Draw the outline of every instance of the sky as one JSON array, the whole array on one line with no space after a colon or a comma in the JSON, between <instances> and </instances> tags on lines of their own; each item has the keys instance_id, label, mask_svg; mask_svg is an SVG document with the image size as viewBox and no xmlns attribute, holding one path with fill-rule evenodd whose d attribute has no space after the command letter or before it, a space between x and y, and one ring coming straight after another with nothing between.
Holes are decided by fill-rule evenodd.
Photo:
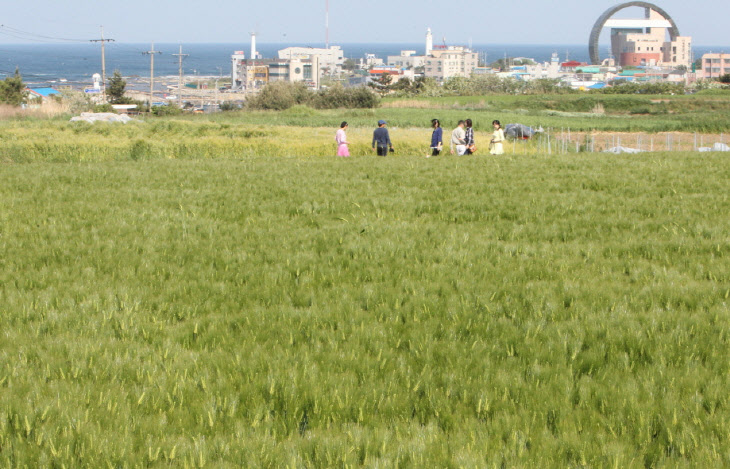
<instances>
[{"instance_id":1,"label":"sky","mask_svg":"<svg viewBox=\"0 0 730 469\"><path fill-rule=\"evenodd\" d=\"M0 16L0 43L54 43L98 39L103 25L105 37L123 43L234 43L249 44L251 31L257 31L257 41L264 43L321 44L325 43L325 0L270 0L255 2L248 0L225 0L186 2L163 0L90 1L86 0L34 0L31 7L21 2L7 2ZM329 0L329 43L424 43L426 27L432 28L435 45L444 42L451 45L485 44L587 44L592 26L604 11L623 2L610 1L564 0L560 2L541 0L497 1L491 2L466 0L458 3L441 0L391 0L387 1ZM717 0L709 1L663 0L654 3L669 13L678 25L681 34L692 36L695 46L730 46L730 36L727 32L727 20L730 16L730 2ZM634 8L622 11L622 17L638 17L642 11ZM608 43L608 34L604 33L600 42Z\"/></svg>"}]
</instances>

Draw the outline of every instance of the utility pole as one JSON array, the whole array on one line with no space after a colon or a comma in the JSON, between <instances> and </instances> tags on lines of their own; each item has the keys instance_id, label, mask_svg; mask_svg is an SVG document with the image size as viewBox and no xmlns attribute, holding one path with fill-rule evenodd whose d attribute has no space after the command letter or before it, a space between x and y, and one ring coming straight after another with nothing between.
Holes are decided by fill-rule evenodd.
<instances>
[{"instance_id":1,"label":"utility pole","mask_svg":"<svg viewBox=\"0 0 730 469\"><path fill-rule=\"evenodd\" d=\"M105 42L114 42L114 39L104 39L103 25L101 28L101 39L90 40L90 42L101 42L101 54L102 76L102 92L105 102L106 100L106 85L105 62Z\"/></svg>"},{"instance_id":2,"label":"utility pole","mask_svg":"<svg viewBox=\"0 0 730 469\"><path fill-rule=\"evenodd\" d=\"M218 78L216 78L215 85L215 104L219 106L219 81L222 77L222 71L221 67L217 67L219 72Z\"/></svg>"},{"instance_id":3,"label":"utility pole","mask_svg":"<svg viewBox=\"0 0 730 469\"><path fill-rule=\"evenodd\" d=\"M178 104L181 109L182 107L182 89L183 71L182 64L183 58L189 56L189 54L182 54L182 47L180 44L179 53L171 55L179 57L179 72L178 95Z\"/></svg>"},{"instance_id":4,"label":"utility pole","mask_svg":"<svg viewBox=\"0 0 730 469\"><path fill-rule=\"evenodd\" d=\"M149 109L151 113L153 100L154 82L154 54L161 54L161 51L154 51L154 43L151 44L151 50L142 53L146 55L150 55L151 62L150 79L150 94Z\"/></svg>"}]
</instances>

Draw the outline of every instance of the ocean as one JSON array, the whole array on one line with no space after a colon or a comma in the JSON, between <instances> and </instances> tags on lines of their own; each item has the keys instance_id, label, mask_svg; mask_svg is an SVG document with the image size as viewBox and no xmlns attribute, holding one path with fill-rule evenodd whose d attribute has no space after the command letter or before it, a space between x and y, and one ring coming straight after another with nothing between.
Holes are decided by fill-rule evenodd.
<instances>
[{"instance_id":1,"label":"ocean","mask_svg":"<svg viewBox=\"0 0 730 469\"><path fill-rule=\"evenodd\" d=\"M80 83L91 83L92 74L101 73L101 49L98 43L55 44L0 44L0 79L13 74L17 66L26 84L33 86L51 86L61 80ZM242 49L248 58L250 43L222 43L200 44L182 44L182 53L187 55L183 61L183 74L188 75L213 76L230 76L231 53ZM548 45L472 44L472 50L485 54L488 63L503 57L528 57L540 62L549 61L553 53L557 53L562 61L567 60L588 61L588 48L586 44L576 45ZM150 44L130 44L110 42L106 46L106 72L109 77L117 69L126 77L148 77L150 72L150 56L143 53L150 50ZM423 43L370 43L366 44L340 44L346 58L359 59L369 52L384 59L389 55L399 55L401 50L415 50L419 55L425 51ZM178 76L178 57L173 55L179 52L180 44L156 44L154 48L162 53L155 55L155 76ZM290 46L324 47L321 43L303 44L259 43L256 48L263 57L275 57L278 50ZM730 47L694 47L695 57L700 57L704 52L730 50ZM600 47L603 52L608 50L608 45Z\"/></svg>"}]
</instances>

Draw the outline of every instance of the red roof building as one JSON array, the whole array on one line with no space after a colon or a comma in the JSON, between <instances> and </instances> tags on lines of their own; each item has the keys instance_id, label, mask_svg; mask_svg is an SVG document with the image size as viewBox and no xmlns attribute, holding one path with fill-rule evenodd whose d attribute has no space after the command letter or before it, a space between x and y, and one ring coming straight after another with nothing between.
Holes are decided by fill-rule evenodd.
<instances>
[{"instance_id":1,"label":"red roof building","mask_svg":"<svg viewBox=\"0 0 730 469\"><path fill-rule=\"evenodd\" d=\"M380 75L384 74L399 75L400 71L396 69L382 69L374 68L369 71L370 75Z\"/></svg>"},{"instance_id":2,"label":"red roof building","mask_svg":"<svg viewBox=\"0 0 730 469\"><path fill-rule=\"evenodd\" d=\"M569 61L561 64L561 68L564 70L574 70L579 67L585 66L588 64L584 62L573 61Z\"/></svg>"}]
</instances>

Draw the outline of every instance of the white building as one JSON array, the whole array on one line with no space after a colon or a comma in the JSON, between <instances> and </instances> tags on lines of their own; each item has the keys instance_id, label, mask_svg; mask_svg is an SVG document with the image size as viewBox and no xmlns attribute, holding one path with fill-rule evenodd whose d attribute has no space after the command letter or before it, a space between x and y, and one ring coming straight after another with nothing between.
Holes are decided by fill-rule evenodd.
<instances>
[{"instance_id":1,"label":"white building","mask_svg":"<svg viewBox=\"0 0 730 469\"><path fill-rule=\"evenodd\" d=\"M431 56L425 58L425 76L441 81L445 80L452 77L469 77L478 65L478 54L465 47L455 46L440 46L432 50Z\"/></svg>"},{"instance_id":2,"label":"white building","mask_svg":"<svg viewBox=\"0 0 730 469\"><path fill-rule=\"evenodd\" d=\"M424 66L425 62L425 57L416 55L416 51L409 50L407 51L401 51L401 54L398 56L387 56L387 64L401 69L415 69L413 68Z\"/></svg>"},{"instance_id":3,"label":"white building","mask_svg":"<svg viewBox=\"0 0 730 469\"><path fill-rule=\"evenodd\" d=\"M375 54L370 53L366 53L364 59L361 59L361 64L360 68L367 69L374 67L378 67L384 65L384 61L376 56Z\"/></svg>"},{"instance_id":4,"label":"white building","mask_svg":"<svg viewBox=\"0 0 730 469\"><path fill-rule=\"evenodd\" d=\"M342 67L344 63L344 54L340 46L331 46L328 48L297 47L289 47L278 51L278 55L279 59L285 59L289 60L298 59L312 59L316 57L318 59L320 67L330 73L338 73L342 71Z\"/></svg>"},{"instance_id":5,"label":"white building","mask_svg":"<svg viewBox=\"0 0 730 469\"><path fill-rule=\"evenodd\" d=\"M303 82L312 89L319 89L321 77L321 69L317 57L310 59L295 59L291 60L281 59L245 60L238 64L237 68L233 74L232 89L254 90L269 83L280 81L293 82Z\"/></svg>"},{"instance_id":6,"label":"white building","mask_svg":"<svg viewBox=\"0 0 730 469\"><path fill-rule=\"evenodd\" d=\"M268 78L269 82L281 81L294 82L303 82L312 89L319 89L321 71L318 58L315 56L310 59L297 59L272 61L268 64Z\"/></svg>"},{"instance_id":7,"label":"white building","mask_svg":"<svg viewBox=\"0 0 730 469\"><path fill-rule=\"evenodd\" d=\"M231 55L232 67L231 73L232 83L232 87L235 88L237 87L236 83L242 84L243 78L241 72L243 67L245 63L245 55L243 51L236 51Z\"/></svg>"},{"instance_id":8,"label":"white building","mask_svg":"<svg viewBox=\"0 0 730 469\"><path fill-rule=\"evenodd\" d=\"M290 59L266 59L246 60L242 51L236 51L232 56L232 89L240 89L251 90L271 82L279 81L298 82L303 82L312 89L319 89L321 77L321 69L318 57Z\"/></svg>"}]
</instances>

